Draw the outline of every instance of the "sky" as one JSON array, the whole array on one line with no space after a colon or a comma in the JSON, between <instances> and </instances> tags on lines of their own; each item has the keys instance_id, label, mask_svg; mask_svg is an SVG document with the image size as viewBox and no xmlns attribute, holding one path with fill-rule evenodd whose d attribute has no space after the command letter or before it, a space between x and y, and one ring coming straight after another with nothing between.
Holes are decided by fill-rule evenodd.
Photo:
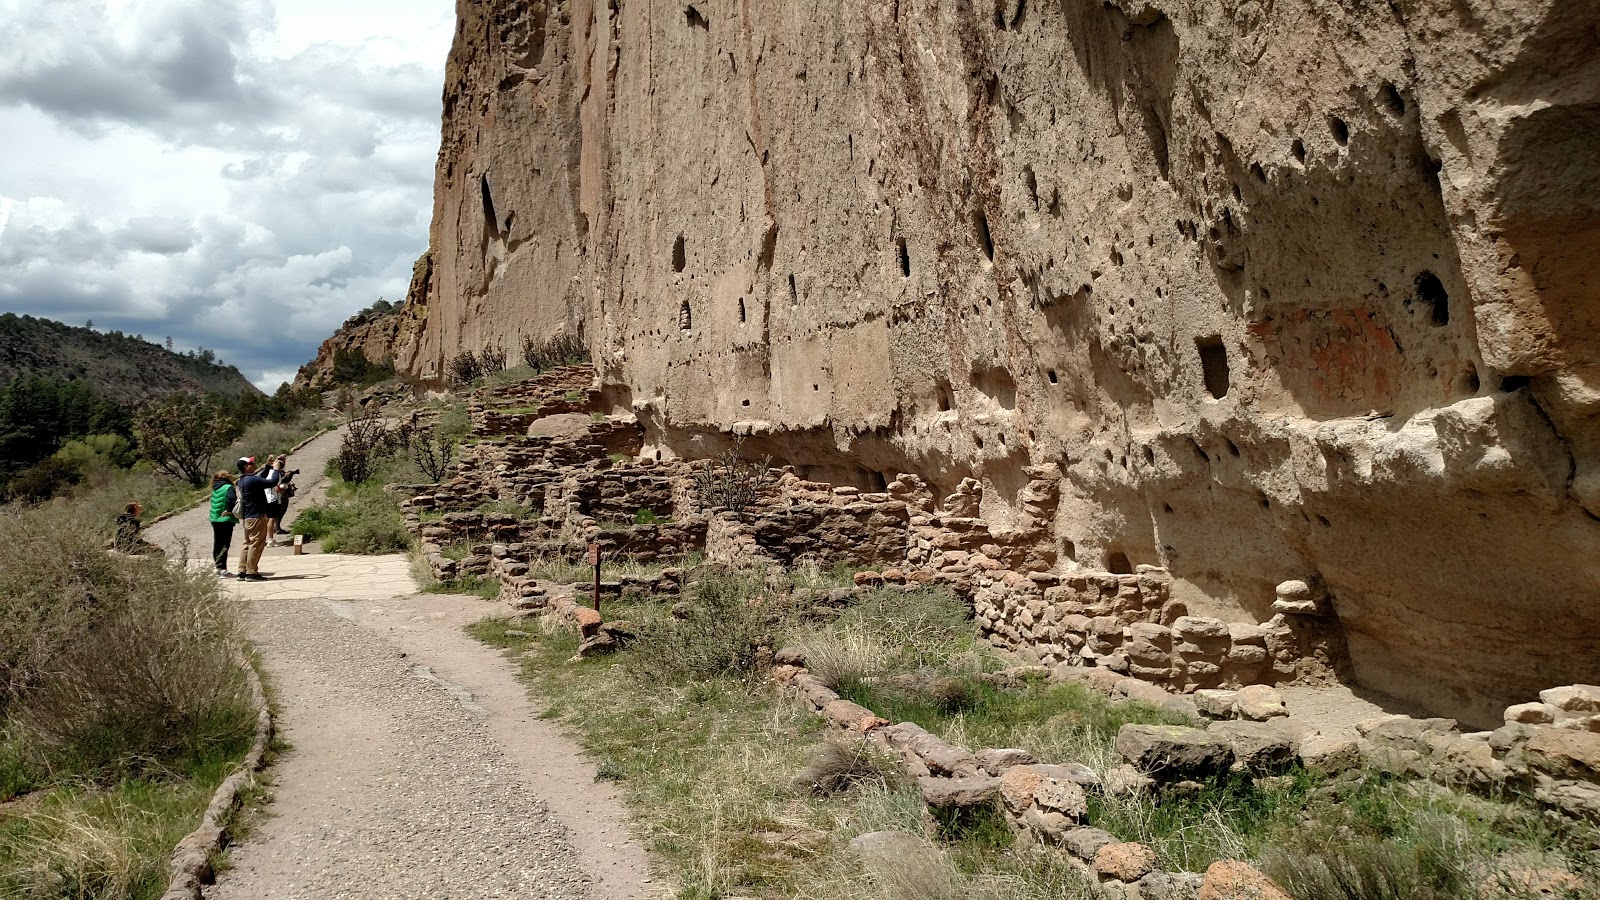
<instances>
[{"instance_id":1,"label":"sky","mask_svg":"<svg viewBox=\"0 0 1600 900\"><path fill-rule=\"evenodd\" d=\"M209 348L269 393L295 373L346 318L380 299L402 300L414 261L426 249L445 63L455 24L453 0L0 0L0 184L0 310L172 341L177 350Z\"/></svg>"}]
</instances>

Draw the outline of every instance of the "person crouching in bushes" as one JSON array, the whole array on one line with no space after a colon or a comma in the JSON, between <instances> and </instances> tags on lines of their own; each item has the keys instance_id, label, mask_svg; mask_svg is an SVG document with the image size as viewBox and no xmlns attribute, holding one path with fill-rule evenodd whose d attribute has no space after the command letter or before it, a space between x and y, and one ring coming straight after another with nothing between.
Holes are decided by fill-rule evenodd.
<instances>
[{"instance_id":1,"label":"person crouching in bushes","mask_svg":"<svg viewBox=\"0 0 1600 900\"><path fill-rule=\"evenodd\" d=\"M137 501L130 501L117 519L117 531L113 546L120 552L138 555L159 554L161 549L142 538L142 507Z\"/></svg>"},{"instance_id":2,"label":"person crouching in bushes","mask_svg":"<svg viewBox=\"0 0 1600 900\"><path fill-rule=\"evenodd\" d=\"M238 498L234 477L225 470L216 472L211 488L210 518L213 534L213 558L217 575L221 577L233 577L226 564L237 520L231 514Z\"/></svg>"}]
</instances>

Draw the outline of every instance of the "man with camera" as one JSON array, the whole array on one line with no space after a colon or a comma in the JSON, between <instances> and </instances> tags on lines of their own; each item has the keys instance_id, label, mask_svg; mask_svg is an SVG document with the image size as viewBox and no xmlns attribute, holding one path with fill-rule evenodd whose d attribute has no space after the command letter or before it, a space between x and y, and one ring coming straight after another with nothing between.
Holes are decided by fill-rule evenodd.
<instances>
[{"instance_id":1,"label":"man with camera","mask_svg":"<svg viewBox=\"0 0 1600 900\"><path fill-rule=\"evenodd\" d=\"M280 546L279 535L289 535L288 531L282 528L290 498L295 494L297 489L293 482L294 477L300 473L299 469L287 470L287 455L280 455L271 458L264 477L268 484L268 511L269 521L267 527L269 546Z\"/></svg>"}]
</instances>

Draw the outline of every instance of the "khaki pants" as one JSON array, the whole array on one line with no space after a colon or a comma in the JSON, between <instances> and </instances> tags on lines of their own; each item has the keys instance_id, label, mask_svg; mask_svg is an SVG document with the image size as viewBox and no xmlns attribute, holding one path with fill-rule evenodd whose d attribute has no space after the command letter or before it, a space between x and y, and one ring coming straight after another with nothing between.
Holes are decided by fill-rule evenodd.
<instances>
[{"instance_id":1,"label":"khaki pants","mask_svg":"<svg viewBox=\"0 0 1600 900\"><path fill-rule=\"evenodd\" d=\"M244 519L244 538L238 574L259 574L259 562L268 540L269 520L264 516Z\"/></svg>"}]
</instances>

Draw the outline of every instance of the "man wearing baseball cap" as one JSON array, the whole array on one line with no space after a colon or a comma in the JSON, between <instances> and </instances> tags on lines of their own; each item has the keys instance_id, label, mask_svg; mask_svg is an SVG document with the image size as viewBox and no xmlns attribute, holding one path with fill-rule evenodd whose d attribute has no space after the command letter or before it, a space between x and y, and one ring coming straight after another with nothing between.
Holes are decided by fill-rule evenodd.
<instances>
[{"instance_id":1,"label":"man wearing baseball cap","mask_svg":"<svg viewBox=\"0 0 1600 900\"><path fill-rule=\"evenodd\" d=\"M243 457L238 460L238 468L242 476L238 481L237 488L243 509L244 538L238 576L239 581L254 581L265 580L259 571L259 562L268 539L270 509L267 497L268 482L256 473L255 457Z\"/></svg>"}]
</instances>

